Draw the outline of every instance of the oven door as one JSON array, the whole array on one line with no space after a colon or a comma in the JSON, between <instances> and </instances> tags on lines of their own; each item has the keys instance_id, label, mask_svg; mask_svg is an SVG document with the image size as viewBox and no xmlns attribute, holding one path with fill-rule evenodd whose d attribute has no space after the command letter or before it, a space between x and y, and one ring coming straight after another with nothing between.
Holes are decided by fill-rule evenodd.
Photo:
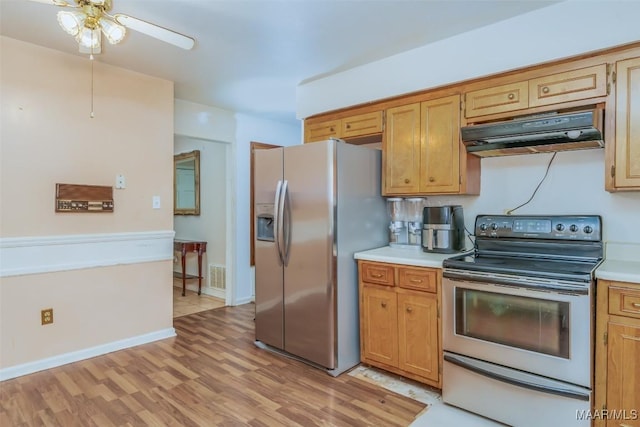
<instances>
[{"instance_id":1,"label":"oven door","mask_svg":"<svg viewBox=\"0 0 640 427\"><path fill-rule=\"evenodd\" d=\"M443 294L443 350L454 353L590 388L592 375L592 327L591 317L592 295L590 286L584 286L574 292L563 289L554 290L547 283L543 289L537 289L530 283L523 285L500 280L500 284L449 278L445 277L442 284Z\"/></svg>"}]
</instances>

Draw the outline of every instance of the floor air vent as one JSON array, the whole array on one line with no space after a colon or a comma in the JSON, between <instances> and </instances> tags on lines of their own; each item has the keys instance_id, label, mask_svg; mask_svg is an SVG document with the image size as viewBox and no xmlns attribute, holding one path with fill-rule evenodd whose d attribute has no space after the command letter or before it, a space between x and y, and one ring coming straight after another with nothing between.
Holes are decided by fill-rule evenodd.
<instances>
[{"instance_id":1,"label":"floor air vent","mask_svg":"<svg viewBox=\"0 0 640 427\"><path fill-rule=\"evenodd\" d=\"M212 288L224 291L226 289L225 278L226 274L224 265L210 264L209 263L208 286Z\"/></svg>"}]
</instances>

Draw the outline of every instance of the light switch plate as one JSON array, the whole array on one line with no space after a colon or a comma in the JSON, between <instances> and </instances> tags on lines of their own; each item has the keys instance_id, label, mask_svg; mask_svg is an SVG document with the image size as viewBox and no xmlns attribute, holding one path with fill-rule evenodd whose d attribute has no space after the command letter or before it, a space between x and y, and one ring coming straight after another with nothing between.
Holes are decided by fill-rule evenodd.
<instances>
[{"instance_id":1,"label":"light switch plate","mask_svg":"<svg viewBox=\"0 0 640 427\"><path fill-rule=\"evenodd\" d=\"M117 175L116 178L116 183L115 188L118 189L122 189L126 188L126 184L124 175Z\"/></svg>"},{"instance_id":2,"label":"light switch plate","mask_svg":"<svg viewBox=\"0 0 640 427\"><path fill-rule=\"evenodd\" d=\"M160 196L153 196L152 199L152 205L153 209L160 209L161 207L161 201Z\"/></svg>"}]
</instances>

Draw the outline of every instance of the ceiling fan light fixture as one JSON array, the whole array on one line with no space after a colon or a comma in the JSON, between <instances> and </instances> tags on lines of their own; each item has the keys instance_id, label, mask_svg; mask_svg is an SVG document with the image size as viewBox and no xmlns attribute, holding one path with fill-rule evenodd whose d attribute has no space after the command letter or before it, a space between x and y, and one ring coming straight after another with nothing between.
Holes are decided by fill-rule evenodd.
<instances>
[{"instance_id":1,"label":"ceiling fan light fixture","mask_svg":"<svg viewBox=\"0 0 640 427\"><path fill-rule=\"evenodd\" d=\"M84 27L86 16L83 12L75 11L59 11L57 14L58 21L63 30L69 34L73 36L78 35L80 29Z\"/></svg>"},{"instance_id":2,"label":"ceiling fan light fixture","mask_svg":"<svg viewBox=\"0 0 640 427\"><path fill-rule=\"evenodd\" d=\"M113 20L103 16L98 21L103 33L106 37L110 44L116 44L122 41L126 34L126 28Z\"/></svg>"},{"instance_id":3,"label":"ceiling fan light fixture","mask_svg":"<svg viewBox=\"0 0 640 427\"><path fill-rule=\"evenodd\" d=\"M76 38L80 46L84 47L88 49L96 49L100 47L101 37L100 28L90 28L85 26L81 28L80 32L77 34Z\"/></svg>"}]
</instances>

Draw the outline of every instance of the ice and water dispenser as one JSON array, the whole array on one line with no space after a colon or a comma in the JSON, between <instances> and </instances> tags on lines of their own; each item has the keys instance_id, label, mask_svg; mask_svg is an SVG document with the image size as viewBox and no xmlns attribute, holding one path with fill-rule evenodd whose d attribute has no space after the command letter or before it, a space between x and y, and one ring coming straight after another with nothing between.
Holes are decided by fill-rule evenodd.
<instances>
[{"instance_id":1,"label":"ice and water dispenser","mask_svg":"<svg viewBox=\"0 0 640 427\"><path fill-rule=\"evenodd\" d=\"M256 239L263 241L274 241L274 204L256 204Z\"/></svg>"},{"instance_id":2,"label":"ice and water dispenser","mask_svg":"<svg viewBox=\"0 0 640 427\"><path fill-rule=\"evenodd\" d=\"M423 215L423 210L426 203L426 198L387 198L387 207L389 218L389 245L395 247L402 247L421 248L422 239Z\"/></svg>"}]
</instances>

